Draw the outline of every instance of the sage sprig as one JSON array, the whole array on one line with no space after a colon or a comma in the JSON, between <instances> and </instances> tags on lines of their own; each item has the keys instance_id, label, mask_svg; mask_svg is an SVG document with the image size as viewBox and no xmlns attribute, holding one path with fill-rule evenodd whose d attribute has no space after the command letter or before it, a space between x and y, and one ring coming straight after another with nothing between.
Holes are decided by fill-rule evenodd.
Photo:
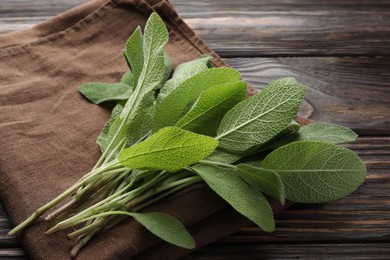
<instances>
[{"instance_id":1,"label":"sage sprig","mask_svg":"<svg viewBox=\"0 0 390 260\"><path fill-rule=\"evenodd\" d=\"M267 232L272 232L275 228L273 213L267 197L276 198L282 205L287 200L304 203L317 203L341 198L354 191L364 180L367 171L360 158L351 151L336 144L354 141L357 136L351 129L331 124L315 123L301 128L294 120L307 88L291 77L273 81L255 96L246 99L246 83L240 79L240 72L231 68L214 68L210 63L211 57L204 55L181 64L172 72L172 62L163 48L168 41L168 31L159 16L153 13L145 25L144 34L139 26L127 41L123 53L129 68L123 75L119 83L86 83L80 86L79 92L93 103L116 102L110 118L97 140L102 154L93 169L65 191L48 203L35 211L32 215L8 233L13 235L21 231L42 215L71 195L67 203L46 215L45 219L48 223L47 235L76 226L67 236L77 241L71 252L73 258L96 235L112 227L127 218L133 218L155 235L168 242L180 247L191 249L195 247L195 241L181 223L173 217L160 212L140 212L147 206L196 183L204 182L237 211Z\"/></svg>"}]
</instances>

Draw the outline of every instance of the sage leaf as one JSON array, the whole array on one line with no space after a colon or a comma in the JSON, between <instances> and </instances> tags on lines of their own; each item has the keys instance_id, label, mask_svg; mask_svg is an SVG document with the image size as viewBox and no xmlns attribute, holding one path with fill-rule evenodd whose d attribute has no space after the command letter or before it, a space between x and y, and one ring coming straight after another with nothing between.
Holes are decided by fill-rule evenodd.
<instances>
[{"instance_id":1,"label":"sage leaf","mask_svg":"<svg viewBox=\"0 0 390 260\"><path fill-rule=\"evenodd\" d=\"M148 20L145 27L144 34L144 41L143 48L144 60L142 70L138 80L137 86L141 92L145 94L149 92L159 84L163 80L165 71L164 54L163 48L168 41L168 31L164 23L160 17L155 13L153 13ZM132 70L134 74L136 73Z\"/></svg>"},{"instance_id":2,"label":"sage leaf","mask_svg":"<svg viewBox=\"0 0 390 260\"><path fill-rule=\"evenodd\" d=\"M164 51L164 72L162 81L161 81L157 87L157 89L161 89L162 87L166 82L169 78L171 76L173 67L172 66L172 62L168 54Z\"/></svg>"},{"instance_id":3,"label":"sage leaf","mask_svg":"<svg viewBox=\"0 0 390 260\"><path fill-rule=\"evenodd\" d=\"M247 165L249 165L255 167L260 167L262 160L257 160L259 159L255 160L251 160L252 158L250 160L246 160L243 162Z\"/></svg>"},{"instance_id":4,"label":"sage leaf","mask_svg":"<svg viewBox=\"0 0 390 260\"><path fill-rule=\"evenodd\" d=\"M132 90L135 86L134 81L134 76L132 72L130 71L132 70L127 70L129 71L125 72L121 78L120 83L126 84L130 86L131 86Z\"/></svg>"},{"instance_id":5,"label":"sage leaf","mask_svg":"<svg viewBox=\"0 0 390 260\"><path fill-rule=\"evenodd\" d=\"M297 141L281 147L269 154L263 161L261 167L276 172L280 177L284 185L286 192L286 198L295 202L308 203L318 203L337 199L345 196L353 191L364 182L366 174L366 169L364 164L360 158L352 151L332 144L316 141Z\"/></svg>"},{"instance_id":6,"label":"sage leaf","mask_svg":"<svg viewBox=\"0 0 390 260\"><path fill-rule=\"evenodd\" d=\"M339 144L351 142L355 141L358 137L357 134L350 129L346 127L338 125L326 123L312 123L301 128L299 132L295 135L296 137L296 141L312 140L316 140L334 144Z\"/></svg>"},{"instance_id":7,"label":"sage leaf","mask_svg":"<svg viewBox=\"0 0 390 260\"><path fill-rule=\"evenodd\" d=\"M123 52L127 62L133 74L133 84L131 85L136 85L141 74L143 68L144 60L143 39L142 35L141 28L138 26L133 33L129 38L126 43L126 46L124 52Z\"/></svg>"},{"instance_id":8,"label":"sage leaf","mask_svg":"<svg viewBox=\"0 0 390 260\"><path fill-rule=\"evenodd\" d=\"M191 235L180 221L173 217L169 215L162 213L157 212L139 213L124 211L107 211L109 212L97 214L96 216L117 215L123 215L132 217L142 225L149 231L156 236L167 242L177 246L182 247L187 249L191 249L195 248L195 242Z\"/></svg>"},{"instance_id":9,"label":"sage leaf","mask_svg":"<svg viewBox=\"0 0 390 260\"><path fill-rule=\"evenodd\" d=\"M103 83L94 82L82 84L79 88L79 92L85 96L89 101L93 103L98 104L109 101L114 101L127 100L132 93L132 88L128 85L121 83Z\"/></svg>"},{"instance_id":10,"label":"sage leaf","mask_svg":"<svg viewBox=\"0 0 390 260\"><path fill-rule=\"evenodd\" d=\"M104 157L113 150L117 150L122 142L129 144L125 138L129 136L128 132L134 122L137 122L137 116L139 116L144 106L145 100L148 100L150 95L154 96L153 90L162 80L164 76L164 55L163 48L168 40L168 32L162 20L157 14L153 13L148 20L145 26L145 34L143 39L140 28L136 29L127 42L124 54L132 72L134 80L136 83L133 93L128 99L119 116L112 121L108 133L105 137L110 141L105 150Z\"/></svg>"},{"instance_id":11,"label":"sage leaf","mask_svg":"<svg viewBox=\"0 0 390 260\"><path fill-rule=\"evenodd\" d=\"M113 108L110 119L109 120L105 125L102 131L97 140L97 144L99 145L102 152L103 153L104 153L108 146L111 140L111 137L109 136L109 132L112 125L117 118L119 118L120 115L124 107L124 102L118 102L116 106Z\"/></svg>"},{"instance_id":12,"label":"sage leaf","mask_svg":"<svg viewBox=\"0 0 390 260\"><path fill-rule=\"evenodd\" d=\"M204 70L208 69L207 64L211 57L207 55L201 55L201 56L193 60L178 65L173 74L171 79L166 82L162 88L160 92L158 97L157 102L160 102L167 96L181 83L185 80L191 77Z\"/></svg>"},{"instance_id":13,"label":"sage leaf","mask_svg":"<svg viewBox=\"0 0 390 260\"><path fill-rule=\"evenodd\" d=\"M127 130L127 146L130 146L138 142L146 137L151 133L154 121L155 107L154 102L145 102L141 105L136 114L131 122L126 125L128 125ZM149 94L153 95L154 93Z\"/></svg>"},{"instance_id":14,"label":"sage leaf","mask_svg":"<svg viewBox=\"0 0 390 260\"><path fill-rule=\"evenodd\" d=\"M297 132L301 129L300 125L294 120L292 120L292 123L291 121L288 127L288 129L290 133Z\"/></svg>"},{"instance_id":15,"label":"sage leaf","mask_svg":"<svg viewBox=\"0 0 390 260\"><path fill-rule=\"evenodd\" d=\"M208 69L207 64L211 59L211 56L207 55L204 54L195 59L192 60L181 64L177 66L172 77L173 78L186 79L206 69Z\"/></svg>"},{"instance_id":16,"label":"sage leaf","mask_svg":"<svg viewBox=\"0 0 390 260\"><path fill-rule=\"evenodd\" d=\"M182 82L179 86L160 102L157 103L156 108L155 122L154 131L166 126L174 125L186 112L186 108L190 108L191 106L203 91L209 88L236 82L240 80L240 75L237 70L230 68L214 68L212 69L208 69L201 72Z\"/></svg>"},{"instance_id":17,"label":"sage leaf","mask_svg":"<svg viewBox=\"0 0 390 260\"><path fill-rule=\"evenodd\" d=\"M312 123L303 127L297 132L289 134L290 135L283 136L276 141L271 143L267 146L265 150L273 150L277 148L292 142L297 141L321 141L334 144L341 144L355 141L358 137L357 134L350 129L346 127L338 125L326 123Z\"/></svg>"},{"instance_id":18,"label":"sage leaf","mask_svg":"<svg viewBox=\"0 0 390 260\"><path fill-rule=\"evenodd\" d=\"M293 141L297 138L298 134L297 133L300 129L300 125L296 122L293 120L288 126L287 128L283 130L273 138L270 140L259 149L258 152L270 151L274 150L279 147L287 144Z\"/></svg>"},{"instance_id":19,"label":"sage leaf","mask_svg":"<svg viewBox=\"0 0 390 260\"><path fill-rule=\"evenodd\" d=\"M174 245L188 249L192 249L195 248L195 241L180 221L173 217L166 214L154 212L148 213L130 213L134 218L148 230L155 235L165 241Z\"/></svg>"},{"instance_id":20,"label":"sage leaf","mask_svg":"<svg viewBox=\"0 0 390 260\"><path fill-rule=\"evenodd\" d=\"M246 95L246 83L241 81L237 82L210 88L201 93L198 99L188 113L184 116L175 124L177 127L201 134L212 136L214 136L223 117L226 113L238 103L245 99Z\"/></svg>"},{"instance_id":21,"label":"sage leaf","mask_svg":"<svg viewBox=\"0 0 390 260\"><path fill-rule=\"evenodd\" d=\"M233 154L219 149L215 149L206 159L206 160L211 161L218 162L222 163L229 164L233 163L239 160L242 156L237 154Z\"/></svg>"},{"instance_id":22,"label":"sage leaf","mask_svg":"<svg viewBox=\"0 0 390 260\"><path fill-rule=\"evenodd\" d=\"M276 199L283 205L285 204L285 198L286 196L284 186L279 176L274 171L260 168L256 167L246 164L238 164L237 169L238 175L251 185L253 185L257 187L265 194Z\"/></svg>"},{"instance_id":23,"label":"sage leaf","mask_svg":"<svg viewBox=\"0 0 390 260\"><path fill-rule=\"evenodd\" d=\"M151 133L152 125L153 127L154 111L155 107L154 102L154 94L155 93L151 92L145 95L141 101L141 103L136 111L134 111L133 116L127 122L123 123L124 118L118 116L114 119L109 128L107 135L107 140L110 141L115 138L112 147L107 152L111 152L118 144L123 143L123 147L128 147L138 142L144 138Z\"/></svg>"},{"instance_id":24,"label":"sage leaf","mask_svg":"<svg viewBox=\"0 0 390 260\"><path fill-rule=\"evenodd\" d=\"M132 169L150 169L174 171L188 166L208 156L218 145L218 141L213 138L206 136L197 134L175 127L167 127L162 129L144 141L124 150L119 154L118 159L122 165Z\"/></svg>"},{"instance_id":25,"label":"sage leaf","mask_svg":"<svg viewBox=\"0 0 390 260\"><path fill-rule=\"evenodd\" d=\"M275 228L275 223L271 206L265 197L257 187L251 186L238 176L237 171L232 168L225 168L201 164L195 164L192 168L206 183L213 190L226 201L236 210L267 232L272 232Z\"/></svg>"},{"instance_id":26,"label":"sage leaf","mask_svg":"<svg viewBox=\"0 0 390 260\"><path fill-rule=\"evenodd\" d=\"M131 95L122 112L121 117L124 122L131 122L144 96L146 95L159 85L162 81L164 77L165 66L164 63L164 53L163 48L168 41L168 32L164 23L156 13L153 13L148 20L145 26L144 35L144 40L142 41L138 39L143 37L140 32L134 32L130 38L126 47L125 53L127 53L130 65L134 57L129 55L130 52L134 55L139 55L140 49L140 44L142 44L143 62L141 72L136 72L139 70L141 59L136 57L135 60L138 60L135 66L131 66L134 77L137 83L133 95ZM137 40L132 41L133 34ZM135 51L129 51L127 50L134 50Z\"/></svg>"},{"instance_id":27,"label":"sage leaf","mask_svg":"<svg viewBox=\"0 0 390 260\"><path fill-rule=\"evenodd\" d=\"M220 142L220 148L230 151L240 153L259 147L269 141L287 127L296 114L305 94L306 89L293 78L282 78L271 83L257 94L241 102L228 112L223 119L217 133L217 138Z\"/></svg>"}]
</instances>

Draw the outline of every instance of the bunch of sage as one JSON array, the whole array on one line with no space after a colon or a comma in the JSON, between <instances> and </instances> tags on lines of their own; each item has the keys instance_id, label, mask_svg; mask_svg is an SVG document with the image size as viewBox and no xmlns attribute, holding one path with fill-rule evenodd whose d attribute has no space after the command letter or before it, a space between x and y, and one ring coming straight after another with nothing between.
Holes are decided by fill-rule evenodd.
<instances>
[{"instance_id":1,"label":"bunch of sage","mask_svg":"<svg viewBox=\"0 0 390 260\"><path fill-rule=\"evenodd\" d=\"M157 212L140 213L141 209L193 184L203 181L236 210L267 232L271 232L276 228L272 210L266 196L276 198L282 205L287 200L304 203L319 203L344 197L363 183L366 173L366 167L355 153L336 144L354 141L358 136L351 130L341 126L323 123L314 123L301 128L294 120L307 88L292 78L283 78L272 82L256 95L246 99L246 83L240 80L240 72L231 68L215 68L210 64L211 57L204 55L180 65L172 73L172 62L163 48L168 41L168 32L163 22L157 14L152 14L145 27L143 35L139 26L128 39L123 53L129 69L118 83L85 83L78 89L88 100L96 104L110 101L116 103L111 116L97 141L103 153L94 168L76 183L50 202L38 209L27 219L8 233L13 235L22 230L54 206L72 195L69 201L45 217L50 228L45 233L50 234L84 223L85 225L68 234L68 238L78 238L72 253L73 257L96 234L110 228L126 218L133 218L158 237L177 246L191 249L195 247L195 242L182 224L173 217Z\"/></svg>"}]
</instances>

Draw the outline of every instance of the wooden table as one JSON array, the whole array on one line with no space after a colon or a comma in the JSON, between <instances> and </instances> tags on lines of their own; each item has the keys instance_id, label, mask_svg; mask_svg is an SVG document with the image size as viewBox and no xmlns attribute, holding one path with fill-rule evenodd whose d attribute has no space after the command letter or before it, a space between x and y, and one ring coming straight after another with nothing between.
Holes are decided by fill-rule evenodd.
<instances>
[{"instance_id":1,"label":"wooden table","mask_svg":"<svg viewBox=\"0 0 390 260\"><path fill-rule=\"evenodd\" d=\"M328 1L290 0L222 0L206 1L172 0L173 5L188 24L218 53L232 66L241 71L244 78L254 86L260 88L273 79L285 76L294 76L310 88L301 115L315 120L342 124L355 130L360 136L357 142L348 146L360 155L368 167L368 176L364 185L351 195L344 199L320 205L296 205L277 216L277 231L267 235L255 227L248 227L192 254L189 259L303 259L390 259L390 66L390 0L334 0ZM80 4L86 0L0 0L0 33L28 28L54 15ZM4 207L0 205L0 257L26 258L16 239L4 236L10 227Z\"/></svg>"}]
</instances>

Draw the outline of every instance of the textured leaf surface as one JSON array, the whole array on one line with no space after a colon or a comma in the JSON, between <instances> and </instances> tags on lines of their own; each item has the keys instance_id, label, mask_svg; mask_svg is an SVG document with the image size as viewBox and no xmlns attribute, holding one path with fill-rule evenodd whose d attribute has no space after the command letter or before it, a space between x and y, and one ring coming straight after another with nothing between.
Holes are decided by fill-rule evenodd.
<instances>
[{"instance_id":1,"label":"textured leaf surface","mask_svg":"<svg viewBox=\"0 0 390 260\"><path fill-rule=\"evenodd\" d=\"M125 72L121 78L120 83L126 84L132 87L132 90L135 86L134 80L134 76L133 73L129 70L126 72Z\"/></svg>"},{"instance_id":2,"label":"textured leaf surface","mask_svg":"<svg viewBox=\"0 0 390 260\"><path fill-rule=\"evenodd\" d=\"M142 71L138 81L137 87L139 87L142 93L147 93L160 84L163 79L165 70L164 55L163 48L168 41L168 32L166 27L164 23L160 17L154 12L149 18L145 26L144 35L144 42L143 46L144 60Z\"/></svg>"},{"instance_id":3,"label":"textured leaf surface","mask_svg":"<svg viewBox=\"0 0 390 260\"><path fill-rule=\"evenodd\" d=\"M168 242L177 246L189 249L195 248L195 241L180 221L173 217L166 214L154 212L148 213L130 213L131 217L132 216L149 231L158 237Z\"/></svg>"},{"instance_id":4,"label":"textured leaf surface","mask_svg":"<svg viewBox=\"0 0 390 260\"><path fill-rule=\"evenodd\" d=\"M245 99L246 95L246 82L238 82L210 88L201 93L201 94L189 112L176 123L176 126L187 130L202 134L214 136L223 117L226 113L238 103Z\"/></svg>"},{"instance_id":5,"label":"textured leaf surface","mask_svg":"<svg viewBox=\"0 0 390 260\"><path fill-rule=\"evenodd\" d=\"M239 160L243 156L239 155L230 153L219 149L215 149L205 160L229 164L233 163Z\"/></svg>"},{"instance_id":6,"label":"textured leaf surface","mask_svg":"<svg viewBox=\"0 0 390 260\"><path fill-rule=\"evenodd\" d=\"M285 202L285 191L284 186L280 178L274 171L260 168L256 167L246 164L238 164L237 167L238 175L242 178L248 183L257 187L264 193L271 197L276 199L283 205Z\"/></svg>"},{"instance_id":7,"label":"textured leaf surface","mask_svg":"<svg viewBox=\"0 0 390 260\"><path fill-rule=\"evenodd\" d=\"M296 136L296 140L299 141L310 140L314 140L323 141L328 143L339 144L351 142L355 141L358 135L350 129L346 127L338 125L326 123L313 123L306 126L302 127Z\"/></svg>"},{"instance_id":8,"label":"textured leaf surface","mask_svg":"<svg viewBox=\"0 0 390 260\"><path fill-rule=\"evenodd\" d=\"M126 47L124 51L124 55L128 63L133 74L133 85L137 84L139 78L142 71L144 62L143 43L143 39L142 35L141 28L138 26L131 36L129 38L126 43Z\"/></svg>"},{"instance_id":9,"label":"textured leaf surface","mask_svg":"<svg viewBox=\"0 0 390 260\"><path fill-rule=\"evenodd\" d=\"M299 131L301 127L300 127L299 123L298 123L294 120L292 120L292 123L291 121L288 127L288 131L291 132L297 132Z\"/></svg>"},{"instance_id":10,"label":"textured leaf surface","mask_svg":"<svg viewBox=\"0 0 390 260\"><path fill-rule=\"evenodd\" d=\"M145 106L145 102L149 100L153 90L163 79L165 70L164 63L164 55L163 48L168 40L168 32L163 21L156 13L152 13L145 26L145 32L143 38L139 28L134 32L128 41L124 53L127 61L130 65L136 85L133 93L128 100L123 108L119 117L112 122L108 134L110 141L109 145L110 149L117 147L126 137L133 136L129 131L132 127L133 122L139 121L137 117L143 112L142 110ZM149 117L150 111L146 111ZM135 134L135 140L138 135Z\"/></svg>"},{"instance_id":11,"label":"textured leaf surface","mask_svg":"<svg viewBox=\"0 0 390 260\"><path fill-rule=\"evenodd\" d=\"M146 169L169 170L178 170L194 163L208 156L218 145L218 141L210 137L189 132L176 127L167 127L162 129L146 140L122 151L117 159L125 166L134 169Z\"/></svg>"},{"instance_id":12,"label":"textured leaf surface","mask_svg":"<svg viewBox=\"0 0 390 260\"><path fill-rule=\"evenodd\" d=\"M163 52L164 56L164 72L162 81L161 81L157 87L157 89L161 89L162 87L166 82L169 78L172 73L172 68L173 70L172 63L172 62L168 54L165 51Z\"/></svg>"},{"instance_id":13,"label":"textured leaf surface","mask_svg":"<svg viewBox=\"0 0 390 260\"><path fill-rule=\"evenodd\" d=\"M157 130L163 127L173 125L187 112L186 109L192 105L203 91L209 88L236 82L240 80L240 75L237 70L230 68L214 68L212 69L208 69L201 72L184 81L164 99L160 102L157 103L156 109L156 113L154 130Z\"/></svg>"},{"instance_id":14,"label":"textured leaf surface","mask_svg":"<svg viewBox=\"0 0 390 260\"><path fill-rule=\"evenodd\" d=\"M112 125L117 118L119 118L120 115L124 107L124 102L119 102L114 108L112 111L111 116L109 120L105 125L102 131L97 140L97 143L100 147L103 154L106 149L107 149L108 143L109 145L111 139L109 136L109 132Z\"/></svg>"},{"instance_id":15,"label":"textured leaf surface","mask_svg":"<svg viewBox=\"0 0 390 260\"><path fill-rule=\"evenodd\" d=\"M177 66L176 70L174 71L173 78L182 78L186 79L208 68L207 63L211 60L211 56L207 55L202 55L197 58L187 62L181 64Z\"/></svg>"},{"instance_id":16,"label":"textured leaf surface","mask_svg":"<svg viewBox=\"0 0 390 260\"><path fill-rule=\"evenodd\" d=\"M154 113L155 106L154 103L154 94L155 93L151 92L144 96L137 110L133 112L133 116L129 118L125 124L121 127L123 120L121 117L117 117L112 123L108 132L107 136L110 141L116 136L116 141L113 142L113 147L115 147L125 138L125 147L129 147L138 142L143 138L147 137L146 135L151 133L151 129L153 125Z\"/></svg>"},{"instance_id":17,"label":"textured leaf surface","mask_svg":"<svg viewBox=\"0 0 390 260\"><path fill-rule=\"evenodd\" d=\"M151 100L146 100L149 98L145 98L144 102L136 112L136 114L132 120L132 121L127 123L128 127L127 128L127 146L130 146L138 142L143 138L150 134L152 130L154 120L155 108L155 103ZM150 99L153 97L154 93L150 93Z\"/></svg>"},{"instance_id":18,"label":"textured leaf surface","mask_svg":"<svg viewBox=\"0 0 390 260\"><path fill-rule=\"evenodd\" d=\"M329 143L314 141L302 141L300 142L294 142L279 148L268 155L263 161L261 167L272 170L278 174L282 180L286 191L286 198L296 202L309 203L318 203L336 199L343 197L350 193L363 183L366 173L366 168L362 161L356 154L349 150Z\"/></svg>"},{"instance_id":19,"label":"textured leaf surface","mask_svg":"<svg viewBox=\"0 0 390 260\"><path fill-rule=\"evenodd\" d=\"M121 118L127 121L131 121L135 114L144 96L150 92L162 82L164 75L165 68L164 61L164 53L163 48L168 40L168 32L163 21L161 19L155 12L149 18L145 26L142 49L143 53L143 61L142 70L139 76L134 93L129 99L122 112ZM139 50L139 41L136 41L135 48L138 53ZM134 75L134 79L137 79L137 73L132 69ZM126 48L130 48L134 46L132 43L129 47L127 44ZM131 56L129 56L130 62L131 64ZM137 35L134 31L133 35ZM137 66L139 66L138 61Z\"/></svg>"},{"instance_id":20,"label":"textured leaf surface","mask_svg":"<svg viewBox=\"0 0 390 260\"><path fill-rule=\"evenodd\" d=\"M300 129L299 132L293 133L282 137L276 141L270 144L265 147L269 150L273 150L277 148L292 142L297 141L321 141L334 144L339 144L351 142L355 141L358 135L350 129L342 126L326 123L312 123L305 126Z\"/></svg>"},{"instance_id":21,"label":"textured leaf surface","mask_svg":"<svg viewBox=\"0 0 390 260\"><path fill-rule=\"evenodd\" d=\"M109 101L114 101L127 100L132 93L132 87L128 85L121 83L103 83L94 82L82 84L79 88L79 92L85 96L89 101L93 103L98 104Z\"/></svg>"},{"instance_id":22,"label":"textured leaf surface","mask_svg":"<svg viewBox=\"0 0 390 260\"><path fill-rule=\"evenodd\" d=\"M178 65L173 74L171 79L166 82L163 87L158 97L158 102L160 102L174 90L180 83L202 71L208 69L207 64L211 57L207 55L203 55L195 59Z\"/></svg>"},{"instance_id":23,"label":"textured leaf surface","mask_svg":"<svg viewBox=\"0 0 390 260\"><path fill-rule=\"evenodd\" d=\"M243 101L236 106L225 115L218 130L218 134L217 138L220 142L220 147L227 150L237 152L243 152L260 146L269 141L287 127L295 116L298 110L300 104L305 94L305 87L297 82L294 78L283 78L272 82L257 94Z\"/></svg>"},{"instance_id":24,"label":"textured leaf surface","mask_svg":"<svg viewBox=\"0 0 390 260\"><path fill-rule=\"evenodd\" d=\"M233 207L237 211L249 219L265 231L270 232L274 231L275 227L275 224L272 210L267 200L261 192L260 190L253 186L251 186L239 177L235 169L223 168L217 166L213 166L198 164L192 167L202 178L207 184L213 190Z\"/></svg>"}]
</instances>

